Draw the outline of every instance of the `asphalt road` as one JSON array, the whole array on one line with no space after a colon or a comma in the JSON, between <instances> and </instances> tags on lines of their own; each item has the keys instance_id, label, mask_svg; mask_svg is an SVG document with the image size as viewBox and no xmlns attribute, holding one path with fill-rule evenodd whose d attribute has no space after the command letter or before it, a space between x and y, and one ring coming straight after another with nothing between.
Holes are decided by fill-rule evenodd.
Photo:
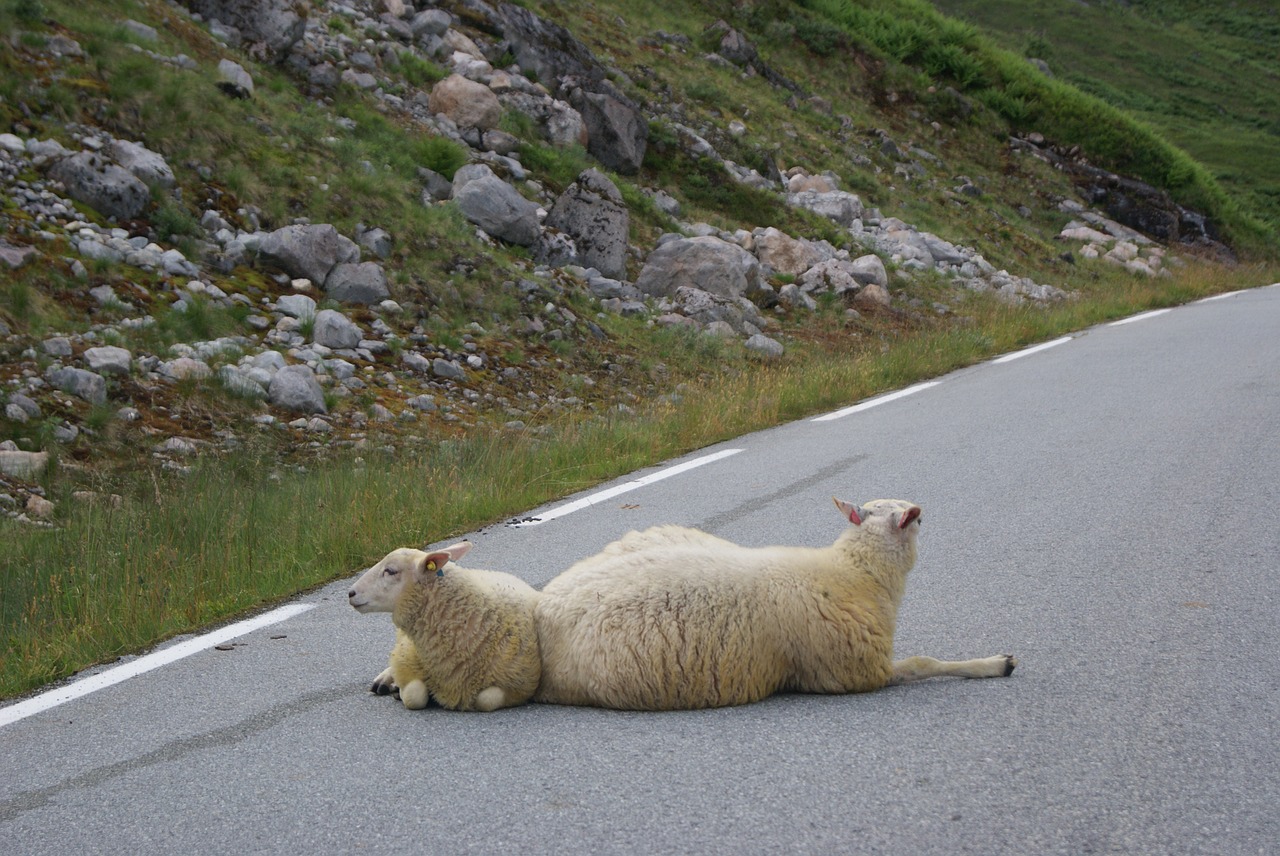
<instances>
[{"instance_id":1,"label":"asphalt road","mask_svg":"<svg viewBox=\"0 0 1280 856\"><path fill-rule=\"evenodd\" d=\"M384 663L392 638L388 615L359 616L345 604L346 580L302 599L310 610L212 647L203 640L188 657L37 712L0 707L0 853L525 853L1264 854L1280 852L1280 648L1275 635L1280 602L1280 288L1272 286L1092 329L1048 348L952 373L913 393L826 421L803 420L690 455L738 451L675 474L658 467L618 480L632 489L602 499L532 526L497 526L475 533L467 564L513 571L536 585L631 528L676 521L748 544L829 544L843 526L829 499L909 498L924 507L921 552L900 614L897 651L956 659L1010 652L1021 664L1007 680L941 679L858 696L781 695L750 706L697 712L635 713L536 705L486 714L410 711L365 689Z\"/></svg>"}]
</instances>

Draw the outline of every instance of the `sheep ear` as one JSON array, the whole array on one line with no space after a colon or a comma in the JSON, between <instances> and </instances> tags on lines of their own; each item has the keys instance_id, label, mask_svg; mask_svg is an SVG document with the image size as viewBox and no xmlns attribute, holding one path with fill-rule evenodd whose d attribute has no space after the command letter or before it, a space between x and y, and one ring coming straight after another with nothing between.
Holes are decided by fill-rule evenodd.
<instances>
[{"instance_id":1,"label":"sheep ear","mask_svg":"<svg viewBox=\"0 0 1280 856\"><path fill-rule=\"evenodd\" d=\"M473 546L471 542L464 540L444 548L440 551L448 553L451 560L456 561L462 558Z\"/></svg>"},{"instance_id":2,"label":"sheep ear","mask_svg":"<svg viewBox=\"0 0 1280 856\"><path fill-rule=\"evenodd\" d=\"M434 571L437 577L442 577L444 574L444 566L451 560L451 553L447 550L440 550L428 554L424 557L422 566L424 576Z\"/></svg>"},{"instance_id":3,"label":"sheep ear","mask_svg":"<svg viewBox=\"0 0 1280 856\"><path fill-rule=\"evenodd\" d=\"M860 525L862 521L858 507L846 501L841 500L833 496L832 498L835 505L842 515L846 517L852 525Z\"/></svg>"}]
</instances>

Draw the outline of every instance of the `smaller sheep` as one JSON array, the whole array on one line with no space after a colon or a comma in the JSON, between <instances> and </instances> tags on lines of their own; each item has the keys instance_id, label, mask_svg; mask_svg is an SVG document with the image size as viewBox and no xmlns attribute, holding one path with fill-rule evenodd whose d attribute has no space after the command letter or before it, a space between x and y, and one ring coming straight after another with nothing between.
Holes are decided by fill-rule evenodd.
<instances>
[{"instance_id":1,"label":"smaller sheep","mask_svg":"<svg viewBox=\"0 0 1280 856\"><path fill-rule=\"evenodd\" d=\"M370 690L381 695L397 689L405 708L422 709L432 699L447 709L490 711L527 702L539 685L541 665L533 612L538 592L511 574L456 566L453 561L462 557L472 545L465 541L434 552L399 548L363 573L348 593L349 602L358 612L391 612L397 635L388 668L376 678Z\"/></svg>"},{"instance_id":2,"label":"smaller sheep","mask_svg":"<svg viewBox=\"0 0 1280 856\"><path fill-rule=\"evenodd\" d=\"M900 500L877 500L859 507L837 499L836 506L850 524L833 545L822 549L786 546L747 548L693 529L669 526L633 532L565 571L545 586L535 608L544 673L534 701L646 710L703 708L752 702L779 691L823 693L866 692L897 683L937 676L992 677L1010 675L1017 661L1008 654L953 663L923 656L893 661L893 635L906 577L915 560L921 508Z\"/></svg>"}]
</instances>

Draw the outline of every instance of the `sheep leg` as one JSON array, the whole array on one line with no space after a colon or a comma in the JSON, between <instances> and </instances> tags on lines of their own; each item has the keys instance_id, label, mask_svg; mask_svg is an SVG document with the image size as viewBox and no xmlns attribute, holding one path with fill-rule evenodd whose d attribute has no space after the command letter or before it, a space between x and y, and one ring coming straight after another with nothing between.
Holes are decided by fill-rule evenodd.
<instances>
[{"instance_id":1,"label":"sheep leg","mask_svg":"<svg viewBox=\"0 0 1280 856\"><path fill-rule=\"evenodd\" d=\"M1017 664L1016 658L1010 655L997 655L997 656L960 661L946 661L924 656L914 656L894 662L890 686L933 677L950 676L973 678L1002 677L1010 675Z\"/></svg>"},{"instance_id":2,"label":"sheep leg","mask_svg":"<svg viewBox=\"0 0 1280 856\"><path fill-rule=\"evenodd\" d=\"M392 673L392 669L388 667L381 672L374 680L370 688L371 692L377 695L398 694L398 687L395 681Z\"/></svg>"}]
</instances>

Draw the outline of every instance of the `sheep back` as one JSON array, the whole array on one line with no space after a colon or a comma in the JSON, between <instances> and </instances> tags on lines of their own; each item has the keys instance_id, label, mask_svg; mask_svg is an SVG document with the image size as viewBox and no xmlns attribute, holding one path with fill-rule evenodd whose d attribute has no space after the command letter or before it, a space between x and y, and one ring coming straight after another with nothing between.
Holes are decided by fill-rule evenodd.
<instances>
[{"instance_id":1,"label":"sheep back","mask_svg":"<svg viewBox=\"0 0 1280 856\"><path fill-rule=\"evenodd\" d=\"M684 527L660 527L627 535L548 582L535 608L544 671L535 701L635 709L684 709L748 703L778 691L837 692L867 691L886 685L892 674L892 640L901 585L891 585L914 563L915 547L885 558L854 528L829 548L776 547L748 548Z\"/></svg>"}]
</instances>

